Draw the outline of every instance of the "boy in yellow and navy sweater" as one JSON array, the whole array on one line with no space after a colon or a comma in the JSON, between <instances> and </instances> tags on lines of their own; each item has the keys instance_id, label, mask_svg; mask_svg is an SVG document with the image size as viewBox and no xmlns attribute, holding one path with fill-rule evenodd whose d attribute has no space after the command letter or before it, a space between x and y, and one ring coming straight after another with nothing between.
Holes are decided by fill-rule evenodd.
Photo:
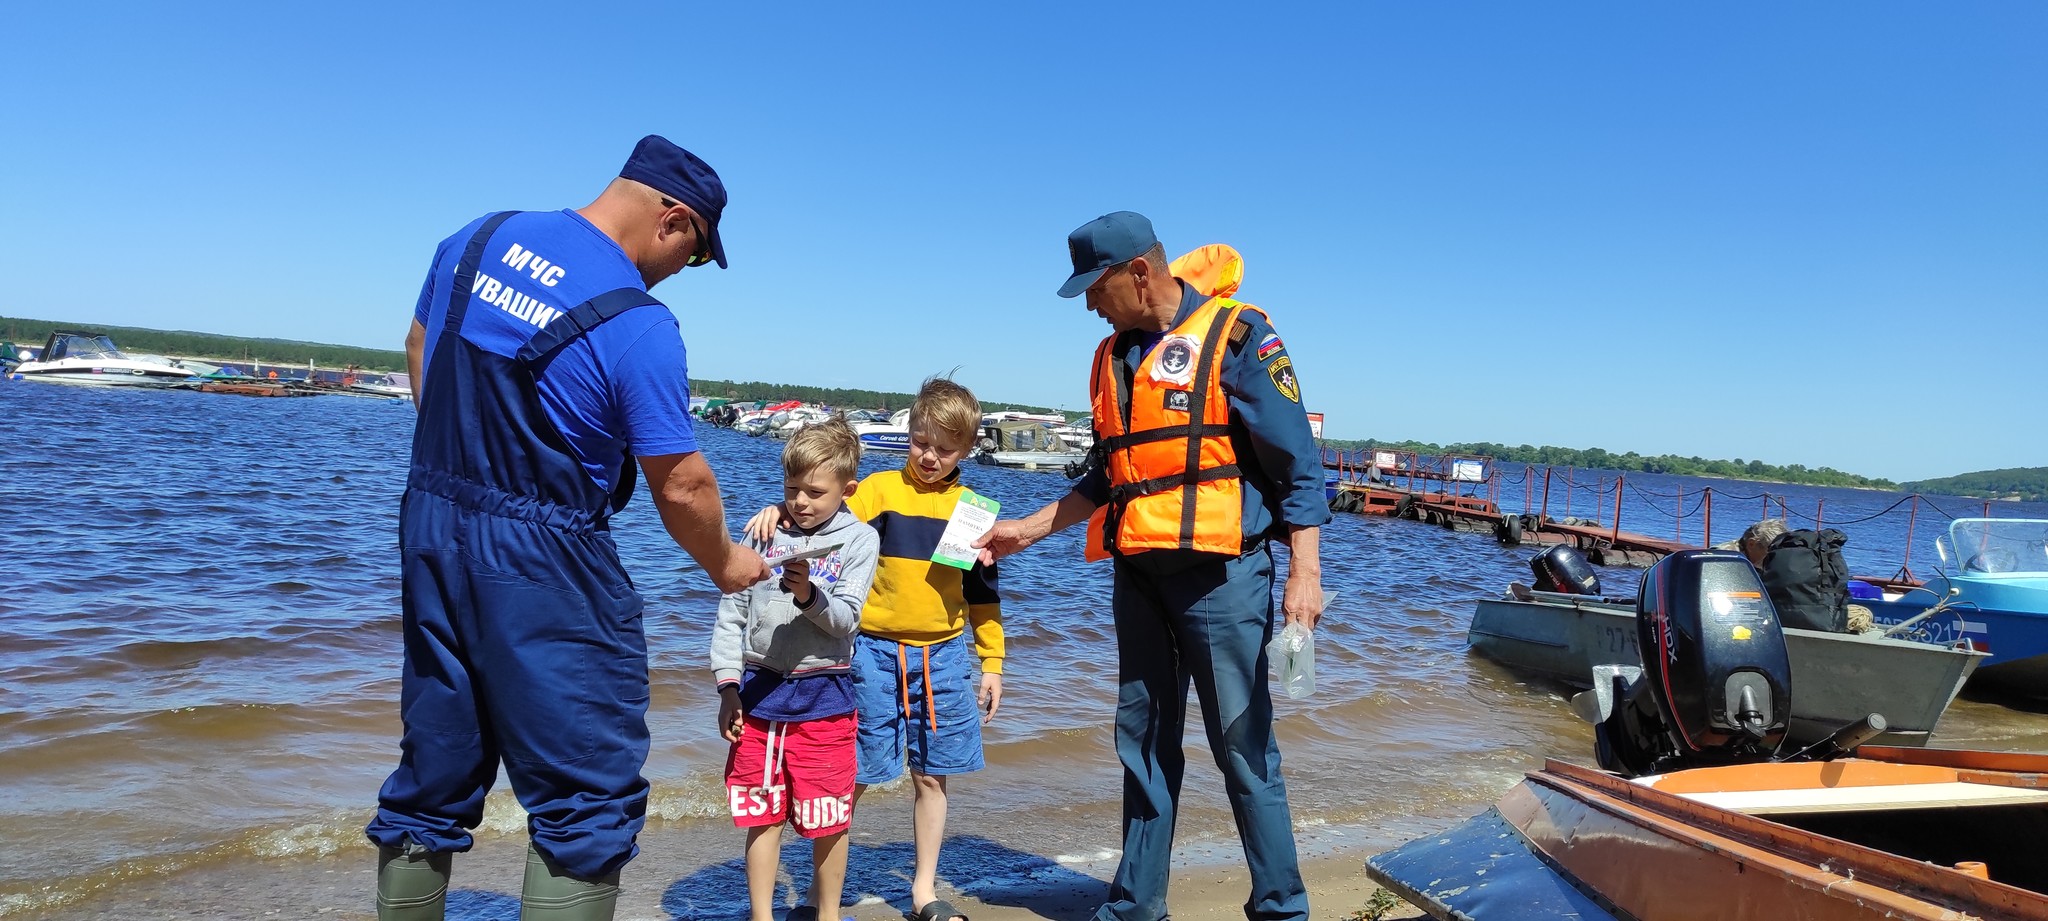
<instances>
[{"instance_id":1,"label":"boy in yellow and navy sweater","mask_svg":"<svg viewBox=\"0 0 2048 921\"><path fill-rule=\"evenodd\" d=\"M981 725L993 718L1001 702L1004 643L995 566L978 563L968 571L933 562L943 531L966 490L957 467L973 446L982 419L978 403L967 388L940 377L924 382L909 415L910 451L904 468L870 474L846 500L848 509L880 534L879 558L856 638L852 670L858 723L857 799L866 786L899 778L907 761L914 785L915 870L911 886L915 918L950 921L964 916L936 894L936 874L947 804L947 777L982 769ZM771 507L749 524L751 533L780 519Z\"/></svg>"}]
</instances>

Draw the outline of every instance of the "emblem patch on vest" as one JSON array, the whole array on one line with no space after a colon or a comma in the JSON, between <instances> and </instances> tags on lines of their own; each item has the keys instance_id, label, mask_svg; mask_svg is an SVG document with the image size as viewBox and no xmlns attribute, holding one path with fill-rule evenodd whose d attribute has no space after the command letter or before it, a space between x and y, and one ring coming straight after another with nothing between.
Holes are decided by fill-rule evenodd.
<instances>
[{"instance_id":1,"label":"emblem patch on vest","mask_svg":"<svg viewBox=\"0 0 2048 921\"><path fill-rule=\"evenodd\" d=\"M1164 408L1169 411L1184 412L1191 412L1191 395L1189 391L1173 390L1165 390L1164 395Z\"/></svg>"},{"instance_id":2,"label":"emblem patch on vest","mask_svg":"<svg viewBox=\"0 0 2048 921\"><path fill-rule=\"evenodd\" d=\"M1191 382L1199 359L1200 345L1193 337L1185 335L1175 335L1167 338L1158 347L1158 356L1151 373L1152 379L1162 383L1185 385Z\"/></svg>"},{"instance_id":3,"label":"emblem patch on vest","mask_svg":"<svg viewBox=\"0 0 2048 921\"><path fill-rule=\"evenodd\" d=\"M1279 393L1294 403L1300 403L1299 381L1292 367L1290 358L1282 356L1267 367L1269 375Z\"/></svg>"}]
</instances>

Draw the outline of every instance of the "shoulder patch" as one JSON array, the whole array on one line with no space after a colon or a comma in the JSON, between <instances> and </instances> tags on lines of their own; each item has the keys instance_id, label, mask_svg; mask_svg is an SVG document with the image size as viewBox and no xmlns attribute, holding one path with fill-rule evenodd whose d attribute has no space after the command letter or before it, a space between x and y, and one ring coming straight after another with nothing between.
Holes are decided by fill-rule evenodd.
<instances>
[{"instance_id":1,"label":"shoulder patch","mask_svg":"<svg viewBox=\"0 0 2048 921\"><path fill-rule=\"evenodd\" d=\"M1291 359L1284 356L1275 361L1267 367L1268 374L1276 389L1289 400L1298 404L1300 400L1300 389L1298 379L1292 367Z\"/></svg>"},{"instance_id":2,"label":"shoulder patch","mask_svg":"<svg viewBox=\"0 0 2048 921\"><path fill-rule=\"evenodd\" d=\"M1265 361L1281 351L1284 347L1277 334L1270 334L1261 341L1256 353L1259 361Z\"/></svg>"},{"instance_id":3,"label":"shoulder patch","mask_svg":"<svg viewBox=\"0 0 2048 921\"><path fill-rule=\"evenodd\" d=\"M1241 315L1235 321L1229 335L1229 341L1233 346L1242 345L1247 339L1250 333L1251 327L1249 319Z\"/></svg>"}]
</instances>

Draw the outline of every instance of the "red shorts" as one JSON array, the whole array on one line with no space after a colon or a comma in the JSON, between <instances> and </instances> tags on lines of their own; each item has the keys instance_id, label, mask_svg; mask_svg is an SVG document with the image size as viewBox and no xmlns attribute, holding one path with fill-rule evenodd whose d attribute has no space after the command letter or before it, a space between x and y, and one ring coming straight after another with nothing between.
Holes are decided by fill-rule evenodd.
<instances>
[{"instance_id":1,"label":"red shorts","mask_svg":"<svg viewBox=\"0 0 2048 921\"><path fill-rule=\"evenodd\" d=\"M851 713L793 723L773 722L746 716L741 739L732 746L725 772L729 804L736 827L758 827L790 822L804 838L819 838L842 832L850 826L856 769L856 716Z\"/></svg>"}]
</instances>

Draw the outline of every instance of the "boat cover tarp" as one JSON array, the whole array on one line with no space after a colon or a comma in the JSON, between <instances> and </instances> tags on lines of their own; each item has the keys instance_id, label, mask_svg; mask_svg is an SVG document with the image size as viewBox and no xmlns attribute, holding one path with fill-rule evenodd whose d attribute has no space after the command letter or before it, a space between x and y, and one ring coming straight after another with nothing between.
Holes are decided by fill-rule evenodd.
<instances>
[{"instance_id":1,"label":"boat cover tarp","mask_svg":"<svg viewBox=\"0 0 2048 921\"><path fill-rule=\"evenodd\" d=\"M1437 917L1475 921L1520 921L1524 919L1573 919L1577 921L1626 921L1584 894L1533 850L1527 839L1496 810L1492 809L1444 832L1419 839L1366 859L1368 871L1376 881Z\"/></svg>"},{"instance_id":2,"label":"boat cover tarp","mask_svg":"<svg viewBox=\"0 0 2048 921\"><path fill-rule=\"evenodd\" d=\"M994 450L998 452L1067 452L1071 450L1058 435L1045 424L1036 422L1017 421L1001 423L990 427L996 443Z\"/></svg>"}]
</instances>

